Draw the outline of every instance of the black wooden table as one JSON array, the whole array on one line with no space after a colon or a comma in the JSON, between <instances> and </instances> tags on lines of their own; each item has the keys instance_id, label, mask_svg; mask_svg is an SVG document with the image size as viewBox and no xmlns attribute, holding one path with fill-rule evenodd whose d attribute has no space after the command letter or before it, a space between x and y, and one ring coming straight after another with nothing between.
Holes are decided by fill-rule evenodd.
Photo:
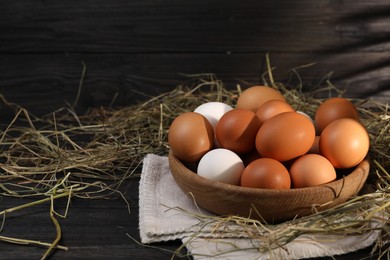
<instances>
[{"instance_id":1,"label":"black wooden table","mask_svg":"<svg viewBox=\"0 0 390 260\"><path fill-rule=\"evenodd\" d=\"M62 236L61 245L68 247L68 251L55 250L49 259L170 259L181 244L181 240L145 245L140 244L138 224L138 180L134 179L128 182L126 198L130 201L130 214L126 204L122 199L108 200L73 199L67 217L63 219L57 217L62 229ZM28 239L51 243L55 237L56 233L55 228L50 219L49 214L50 203L47 203L18 211L7 216L1 235L24 239ZM0 242L0 259L40 259L47 249L30 245L18 245ZM335 259L367 259L370 255L371 248L367 248L345 255L335 256ZM8 198L0 197L0 210L29 202L27 199ZM56 209L59 213L63 212L66 204L66 198L55 203ZM331 256L317 259L333 259ZM177 255L174 259L181 259ZM186 250L180 253L186 254ZM378 258L374 256L372 260Z\"/></svg>"},{"instance_id":2,"label":"black wooden table","mask_svg":"<svg viewBox=\"0 0 390 260\"><path fill-rule=\"evenodd\" d=\"M87 199L72 199L70 208L66 218L57 217L62 229L61 245L68 247L68 251L57 250L51 255L52 259L169 259L180 245L180 241L174 241L167 243L157 243L152 245L155 249L140 244L138 224L138 180L128 182L126 198L130 204L130 213L124 199L95 200ZM28 239L51 243L57 234L49 215L50 202L17 211L7 215L3 230L0 235L16 238ZM17 245L0 241L0 259L39 259L46 252L45 248L29 245ZM1 197L0 204L2 209L8 208L29 202L29 199L7 198ZM60 213L64 213L67 198L55 201L56 210Z\"/></svg>"}]
</instances>

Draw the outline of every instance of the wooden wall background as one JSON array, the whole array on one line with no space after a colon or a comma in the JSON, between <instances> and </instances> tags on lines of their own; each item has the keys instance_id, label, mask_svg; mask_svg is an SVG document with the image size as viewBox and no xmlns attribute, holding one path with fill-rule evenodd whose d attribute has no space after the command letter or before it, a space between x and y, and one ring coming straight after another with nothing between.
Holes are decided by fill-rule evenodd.
<instances>
[{"instance_id":1,"label":"wooden wall background","mask_svg":"<svg viewBox=\"0 0 390 260\"><path fill-rule=\"evenodd\" d=\"M131 0L91 1L59 0L55 1L3 0L0 5L0 91L8 100L22 105L34 113L45 114L74 101L77 93L84 62L87 69L79 104L79 109L110 104L116 94L115 107L133 104L146 97L138 92L153 95L168 91L187 79L179 73L213 73L229 87L234 87L238 83L256 84L261 82L265 54L269 52L272 64L276 69L273 76L279 81L286 81L289 69L314 62L314 66L299 70L300 75L306 85L318 83L328 73L333 72L331 79L336 86L347 89L346 95L350 97L373 97L384 102L390 101L390 2L386 0L365 1L361 0L299 0L289 1L243 0L239 1L225 0Z\"/></svg>"}]
</instances>

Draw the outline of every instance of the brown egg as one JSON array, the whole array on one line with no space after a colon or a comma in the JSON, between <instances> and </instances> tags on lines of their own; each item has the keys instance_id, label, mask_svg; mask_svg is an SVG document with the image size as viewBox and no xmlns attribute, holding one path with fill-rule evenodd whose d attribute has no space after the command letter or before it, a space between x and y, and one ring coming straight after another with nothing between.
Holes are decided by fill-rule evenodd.
<instances>
[{"instance_id":1,"label":"brown egg","mask_svg":"<svg viewBox=\"0 0 390 260\"><path fill-rule=\"evenodd\" d=\"M294 108L286 102L285 101L277 100L269 100L261 105L256 111L256 114L260 120L261 124L262 124L267 120L278 114L285 112L295 112Z\"/></svg>"},{"instance_id":2,"label":"brown egg","mask_svg":"<svg viewBox=\"0 0 390 260\"><path fill-rule=\"evenodd\" d=\"M264 103L270 100L277 100L286 101L283 95L277 90L270 87L264 86L253 86L249 88L242 92L237 101L236 109L237 108L248 109L253 111L254 112Z\"/></svg>"},{"instance_id":3,"label":"brown egg","mask_svg":"<svg viewBox=\"0 0 390 260\"><path fill-rule=\"evenodd\" d=\"M326 126L330 123L338 119L343 118L351 118L357 120L359 120L358 112L355 106L351 102L344 98L337 97L333 98L330 98L325 101L317 108L315 116L315 122L317 127L318 133L321 133Z\"/></svg>"},{"instance_id":4,"label":"brown egg","mask_svg":"<svg viewBox=\"0 0 390 260\"><path fill-rule=\"evenodd\" d=\"M296 159L292 165L289 170L291 178L292 183L292 187L299 188L315 186L327 183L332 181L336 179L336 173L335 169L328 159L320 155L316 154L306 154Z\"/></svg>"},{"instance_id":5,"label":"brown egg","mask_svg":"<svg viewBox=\"0 0 390 260\"><path fill-rule=\"evenodd\" d=\"M244 109L233 109L224 114L220 119L216 127L216 137L221 147L228 149L238 154L242 154L250 152L255 149L255 138L260 126L260 122L255 113L250 110Z\"/></svg>"},{"instance_id":6,"label":"brown egg","mask_svg":"<svg viewBox=\"0 0 390 260\"><path fill-rule=\"evenodd\" d=\"M241 176L241 186L245 187L249 187L267 189L290 189L291 183L290 176L288 171L283 164L276 160L269 158L260 158L250 163L244 170Z\"/></svg>"},{"instance_id":7,"label":"brown egg","mask_svg":"<svg viewBox=\"0 0 390 260\"><path fill-rule=\"evenodd\" d=\"M186 162L196 162L213 147L214 133L212 125L209 122L203 115L195 112L187 112L176 117L170 126L168 136L168 142L173 153L177 158Z\"/></svg>"},{"instance_id":8,"label":"brown egg","mask_svg":"<svg viewBox=\"0 0 390 260\"><path fill-rule=\"evenodd\" d=\"M275 159L279 161L286 161L302 155L308 152L312 145L315 139L315 128L309 118L297 112L284 112L273 117L266 121L260 128L256 137L256 149L262 157L267 157Z\"/></svg>"},{"instance_id":9,"label":"brown egg","mask_svg":"<svg viewBox=\"0 0 390 260\"><path fill-rule=\"evenodd\" d=\"M324 128L320 136L319 145L321 153L324 156L331 162L334 167L339 168L348 168L353 167L360 163L367 155L369 148L369 136L364 126L356 120L349 118L343 118L334 121Z\"/></svg>"}]
</instances>

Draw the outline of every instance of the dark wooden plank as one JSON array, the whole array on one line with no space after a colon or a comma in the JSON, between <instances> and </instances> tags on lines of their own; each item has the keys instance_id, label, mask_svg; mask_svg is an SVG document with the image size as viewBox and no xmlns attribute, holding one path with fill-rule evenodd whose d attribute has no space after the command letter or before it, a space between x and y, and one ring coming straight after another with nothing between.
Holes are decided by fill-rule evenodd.
<instances>
[{"instance_id":1,"label":"dark wooden plank","mask_svg":"<svg viewBox=\"0 0 390 260\"><path fill-rule=\"evenodd\" d=\"M175 250L179 248L181 244L180 240L150 244L153 248L137 244L130 236L139 242L138 215L138 179L132 179L127 186L127 197L131 203L131 212L129 213L123 200L103 200L73 199L69 211L68 216L64 219L58 218L62 229L62 236L61 245L69 247L69 251L56 250L52 255L51 259L171 259ZM31 207L7 215L2 235L25 239L33 239L51 243L55 236L55 229L49 217L49 203ZM32 246L9 244L4 242L0 242L1 259L40 259L45 252L44 248ZM355 259L362 259L369 256L372 248L370 247L345 255L332 257L317 258L317 260L325 260L336 259L340 260ZM1 197L0 210L32 201L27 199ZM63 214L66 201L55 201L57 211Z\"/></svg>"},{"instance_id":2,"label":"dark wooden plank","mask_svg":"<svg viewBox=\"0 0 390 260\"><path fill-rule=\"evenodd\" d=\"M129 214L126 204L122 199L106 200L73 199L67 217L64 219L57 217L62 229L62 237L61 244L68 247L69 251L56 250L53 255L53 259L150 259L157 258L169 259L181 244L179 241L152 244L155 249L140 245L136 241L140 241L138 225L138 178L127 184L127 197L131 206ZM55 228L49 217L49 202L12 213L7 215L1 235L24 239L31 239L49 243L53 241L56 233ZM1 259L39 259L45 252L45 248L0 242ZM32 201L31 199L23 199L1 197L0 210L23 204ZM55 201L56 210L61 213L65 211L66 199ZM163 250L170 250L170 253Z\"/></svg>"},{"instance_id":3,"label":"dark wooden plank","mask_svg":"<svg viewBox=\"0 0 390 260\"><path fill-rule=\"evenodd\" d=\"M80 111L85 111L88 107L107 106L113 102L113 106L124 106L131 105L163 92L172 90L179 84L185 83L188 78L179 74L215 73L225 84L229 88L235 88L239 83L243 88L252 84L262 83L261 74L265 70L264 61L265 54L130 54L126 55L116 54L108 54L104 55L92 54L69 55L63 54L1 54L0 59L0 91L8 100L19 104L25 107L33 113L44 114L49 113L60 107L74 104L83 68L82 61L86 64L87 70L79 102ZM331 79L336 86L347 89L346 95L350 97L368 98L373 97L384 102L389 102L390 96L390 52L380 53L348 53L329 55L270 53L271 63L275 67L274 76L276 81L286 82L289 77L291 69L314 62L318 64L297 70L306 86L318 84L328 73L334 71Z\"/></svg>"},{"instance_id":4,"label":"dark wooden plank","mask_svg":"<svg viewBox=\"0 0 390 260\"><path fill-rule=\"evenodd\" d=\"M302 0L296 1L284 1L248 0L244 1L222 0L209 1L205 0L193 1L163 0L157 1L152 0L78 1L14 1L9 0L0 2L0 52L4 53L52 52L163 52L169 53L192 52L217 52L221 53L252 52L338 52L358 49L362 51L389 51L390 41L388 29L390 4L387 0L363 1Z\"/></svg>"}]
</instances>

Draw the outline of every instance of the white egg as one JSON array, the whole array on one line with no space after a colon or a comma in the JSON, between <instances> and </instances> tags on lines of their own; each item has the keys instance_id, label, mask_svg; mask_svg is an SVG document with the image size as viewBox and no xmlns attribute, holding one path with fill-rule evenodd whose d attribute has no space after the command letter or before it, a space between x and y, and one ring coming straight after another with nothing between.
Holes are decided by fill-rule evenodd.
<instances>
[{"instance_id":1,"label":"white egg","mask_svg":"<svg viewBox=\"0 0 390 260\"><path fill-rule=\"evenodd\" d=\"M200 161L198 165L197 171L198 175L208 179L234 185L240 185L241 176L243 171L245 167L243 162L239 156L235 153L227 149L223 148L218 148L210 151L203 156Z\"/></svg>"}]
</instances>

